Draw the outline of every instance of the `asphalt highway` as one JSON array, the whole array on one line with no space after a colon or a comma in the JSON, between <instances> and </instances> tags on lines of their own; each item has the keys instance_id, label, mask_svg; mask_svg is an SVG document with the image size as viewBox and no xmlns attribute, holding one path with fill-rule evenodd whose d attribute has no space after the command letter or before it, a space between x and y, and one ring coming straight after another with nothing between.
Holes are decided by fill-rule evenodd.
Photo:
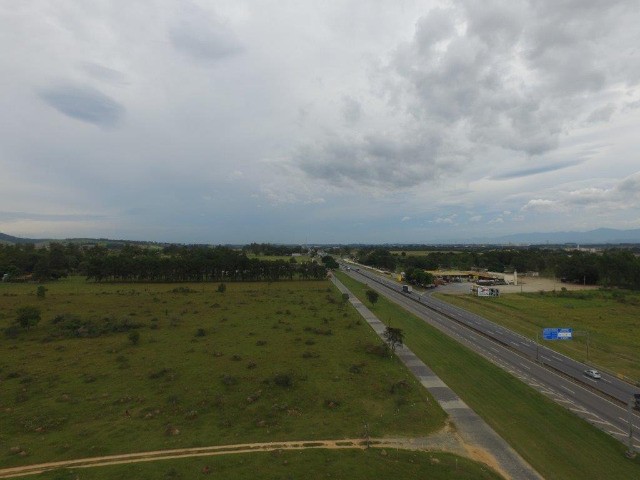
<instances>
[{"instance_id":1,"label":"asphalt highway","mask_svg":"<svg viewBox=\"0 0 640 480\"><path fill-rule=\"evenodd\" d=\"M627 406L634 393L640 393L640 389L606 373L602 373L602 378L597 380L586 376L583 371L592 367L571 359L519 334L498 325L482 317L424 294L402 292L402 285L388 278L360 268L347 271L343 268L345 272L361 282L366 282L369 286L433 326L474 350L588 421L627 445L629 437L629 411ZM631 430L636 450L640 449L640 414L635 410L631 410Z\"/></svg>"}]
</instances>

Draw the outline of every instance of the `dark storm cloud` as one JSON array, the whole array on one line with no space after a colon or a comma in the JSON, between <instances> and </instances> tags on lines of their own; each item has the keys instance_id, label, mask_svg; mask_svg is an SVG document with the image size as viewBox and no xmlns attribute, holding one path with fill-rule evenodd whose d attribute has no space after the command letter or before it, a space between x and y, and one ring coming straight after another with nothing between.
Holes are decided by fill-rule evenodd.
<instances>
[{"instance_id":1,"label":"dark storm cloud","mask_svg":"<svg viewBox=\"0 0 640 480\"><path fill-rule=\"evenodd\" d=\"M125 111L124 107L106 95L92 88L69 85L62 85L48 88L39 92L40 98L61 113L75 119L100 126L107 127L116 125L122 117Z\"/></svg>"},{"instance_id":2,"label":"dark storm cloud","mask_svg":"<svg viewBox=\"0 0 640 480\"><path fill-rule=\"evenodd\" d=\"M92 62L84 62L79 66L92 77L101 81L117 85L123 85L127 83L124 74L117 70Z\"/></svg>"},{"instance_id":3,"label":"dark storm cloud","mask_svg":"<svg viewBox=\"0 0 640 480\"><path fill-rule=\"evenodd\" d=\"M471 163L483 162L489 172L494 164L497 171L509 170L491 158L486 158L488 152L512 152L508 156L527 163L558 148L561 136L590 123L609 121L621 107L616 104L625 101L623 93L612 100L602 101L616 89L630 95L640 81L640 66L636 44L637 1L600 2L596 1L460 0L445 8L433 8L417 21L413 39L396 47L382 72L386 79L383 87L389 100L390 112L403 112L387 121L405 124L416 132L428 131L448 147L405 155L414 142L400 134L388 139L395 145L396 154L376 155L370 151L369 141L358 140L374 133L367 132L348 143L328 141L324 146L308 148L309 155L298 160L305 173L339 184L348 179L354 182L377 183L397 189L435 179L433 165L456 163L456 155L461 155ZM492 177L503 180L563 169L570 163L526 167Z\"/></svg>"},{"instance_id":4,"label":"dark storm cloud","mask_svg":"<svg viewBox=\"0 0 640 480\"><path fill-rule=\"evenodd\" d=\"M435 137L399 142L392 138L377 135L363 138L359 140L334 138L320 146L302 148L296 156L299 167L310 176L323 179L332 184L345 186L357 183L361 185L386 188L405 187L415 186L427 179L435 178L440 172L440 168L435 164L436 153L439 147L439 140Z\"/></svg>"},{"instance_id":5,"label":"dark storm cloud","mask_svg":"<svg viewBox=\"0 0 640 480\"><path fill-rule=\"evenodd\" d=\"M492 176L490 179L495 180L506 180L525 177L559 170L582 163L582 161L569 161L571 162L566 162L547 165L542 165L525 169L507 172Z\"/></svg>"}]
</instances>

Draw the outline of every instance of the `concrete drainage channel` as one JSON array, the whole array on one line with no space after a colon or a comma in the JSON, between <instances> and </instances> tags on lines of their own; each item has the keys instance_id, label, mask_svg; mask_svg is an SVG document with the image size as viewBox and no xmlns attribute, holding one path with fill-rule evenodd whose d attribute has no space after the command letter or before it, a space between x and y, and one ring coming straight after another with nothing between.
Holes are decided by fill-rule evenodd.
<instances>
[{"instance_id":1,"label":"concrete drainage channel","mask_svg":"<svg viewBox=\"0 0 640 480\"><path fill-rule=\"evenodd\" d=\"M543 479L540 475L526 462L487 424L467 405L430 369L409 349L405 347L396 349L396 354L420 382L433 396L454 423L464 442L475 446L488 452L494 461L494 466L500 473L508 478L517 479ZM386 326L336 278L332 276L332 281L342 293L349 293L350 302L373 329L382 339Z\"/></svg>"}]
</instances>

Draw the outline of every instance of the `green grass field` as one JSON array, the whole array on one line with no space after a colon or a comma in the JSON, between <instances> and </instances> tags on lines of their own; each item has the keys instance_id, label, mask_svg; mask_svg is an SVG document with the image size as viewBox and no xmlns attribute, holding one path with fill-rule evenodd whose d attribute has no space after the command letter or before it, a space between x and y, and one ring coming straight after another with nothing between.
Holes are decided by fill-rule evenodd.
<instances>
[{"instance_id":1,"label":"green grass field","mask_svg":"<svg viewBox=\"0 0 640 480\"><path fill-rule=\"evenodd\" d=\"M371 436L423 436L444 426L445 414L399 362L367 353L366 346L380 341L329 282L228 283L226 293L216 292L217 284L95 284L74 278L48 285L45 299L37 298L35 284L0 284L0 329L12 325L18 307L32 305L42 309L42 322L30 331L20 331L16 339L1 335L0 380L0 468L46 461L149 450L263 441L363 437L365 421ZM410 387L391 394L391 386L404 379ZM131 332L140 334L136 345Z\"/></svg>"},{"instance_id":2,"label":"green grass field","mask_svg":"<svg viewBox=\"0 0 640 480\"><path fill-rule=\"evenodd\" d=\"M624 376L640 386L640 293L617 290L599 290L595 291L552 292L509 294L494 298L484 298L467 295L437 295L443 300L474 312L530 338L535 339L537 333L541 337L542 327L570 327L574 329L574 339L570 341L554 342L544 342L546 346L581 361L587 361L587 337L589 341L589 358L587 362Z\"/></svg>"},{"instance_id":3,"label":"green grass field","mask_svg":"<svg viewBox=\"0 0 640 480\"><path fill-rule=\"evenodd\" d=\"M622 444L545 397L514 377L394 304L381 297L371 309L384 323L393 322L394 327L403 329L407 346L431 368L450 387L507 441L546 479L575 480L623 479L640 478L640 457L633 462L624 457L625 448ZM337 277L360 299L368 304L364 293L367 287L338 272Z\"/></svg>"},{"instance_id":4,"label":"green grass field","mask_svg":"<svg viewBox=\"0 0 640 480\"><path fill-rule=\"evenodd\" d=\"M238 454L225 456L182 459L86 469L62 470L41 475L35 478L46 480L95 480L168 479L219 478L230 479L283 480L294 479L315 480L331 478L357 480L366 480L374 478L449 480L496 480L502 478L482 465L457 456L446 454L374 449L366 450L327 450L277 451L266 453ZM202 473L207 466L209 470L209 476Z\"/></svg>"}]
</instances>

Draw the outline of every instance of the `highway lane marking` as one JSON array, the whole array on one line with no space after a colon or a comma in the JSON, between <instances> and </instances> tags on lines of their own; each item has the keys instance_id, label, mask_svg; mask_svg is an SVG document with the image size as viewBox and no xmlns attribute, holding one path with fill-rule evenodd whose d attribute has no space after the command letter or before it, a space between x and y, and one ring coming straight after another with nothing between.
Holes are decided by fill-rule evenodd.
<instances>
[{"instance_id":1,"label":"highway lane marking","mask_svg":"<svg viewBox=\"0 0 640 480\"><path fill-rule=\"evenodd\" d=\"M548 391L542 393L546 393L552 397L556 397L556 399L559 403L568 404L576 404L563 398L557 398L557 392ZM601 395L593 394L600 398L600 400L605 402L616 408L620 409L621 407L612 401L602 397ZM473 340L474 339L469 339L463 338L464 343L469 343L477 346ZM587 393L591 394L593 393L579 385L576 385L580 391L584 391ZM564 359L556 355L552 355L553 358L558 361L564 363ZM563 386L560 387L569 392L574 396L577 394L572 390ZM558 378L563 378L556 373L552 372L547 372L554 376ZM546 360L550 360L549 356L541 355L541 359ZM511 373L513 373L513 371L509 369L505 369ZM421 315L425 312L415 312ZM454 335L462 338L458 333ZM491 330L489 330L490 333L495 333ZM510 343L515 344L514 341Z\"/></svg>"},{"instance_id":2,"label":"highway lane marking","mask_svg":"<svg viewBox=\"0 0 640 480\"><path fill-rule=\"evenodd\" d=\"M522 363L520 363L520 365L528 370L532 369L531 368L531 367L526 365Z\"/></svg>"},{"instance_id":3,"label":"highway lane marking","mask_svg":"<svg viewBox=\"0 0 640 480\"><path fill-rule=\"evenodd\" d=\"M603 420L597 419L589 419L590 422L593 422L606 425L612 425L611 423Z\"/></svg>"},{"instance_id":4,"label":"highway lane marking","mask_svg":"<svg viewBox=\"0 0 640 480\"><path fill-rule=\"evenodd\" d=\"M490 349L497 353L500 351L494 347L489 347Z\"/></svg>"},{"instance_id":5,"label":"highway lane marking","mask_svg":"<svg viewBox=\"0 0 640 480\"><path fill-rule=\"evenodd\" d=\"M589 414L593 415L592 413L586 410L574 407L569 407L570 410L575 412L579 412L585 414Z\"/></svg>"},{"instance_id":6,"label":"highway lane marking","mask_svg":"<svg viewBox=\"0 0 640 480\"><path fill-rule=\"evenodd\" d=\"M575 392L567 387L563 386L565 385L560 385L560 389L561 388L569 392L573 395L575 395Z\"/></svg>"},{"instance_id":7,"label":"highway lane marking","mask_svg":"<svg viewBox=\"0 0 640 480\"><path fill-rule=\"evenodd\" d=\"M618 417L620 420L628 426L628 419L622 418L623 417ZM638 425L632 424L632 426L636 429L640 429L640 427Z\"/></svg>"}]
</instances>

